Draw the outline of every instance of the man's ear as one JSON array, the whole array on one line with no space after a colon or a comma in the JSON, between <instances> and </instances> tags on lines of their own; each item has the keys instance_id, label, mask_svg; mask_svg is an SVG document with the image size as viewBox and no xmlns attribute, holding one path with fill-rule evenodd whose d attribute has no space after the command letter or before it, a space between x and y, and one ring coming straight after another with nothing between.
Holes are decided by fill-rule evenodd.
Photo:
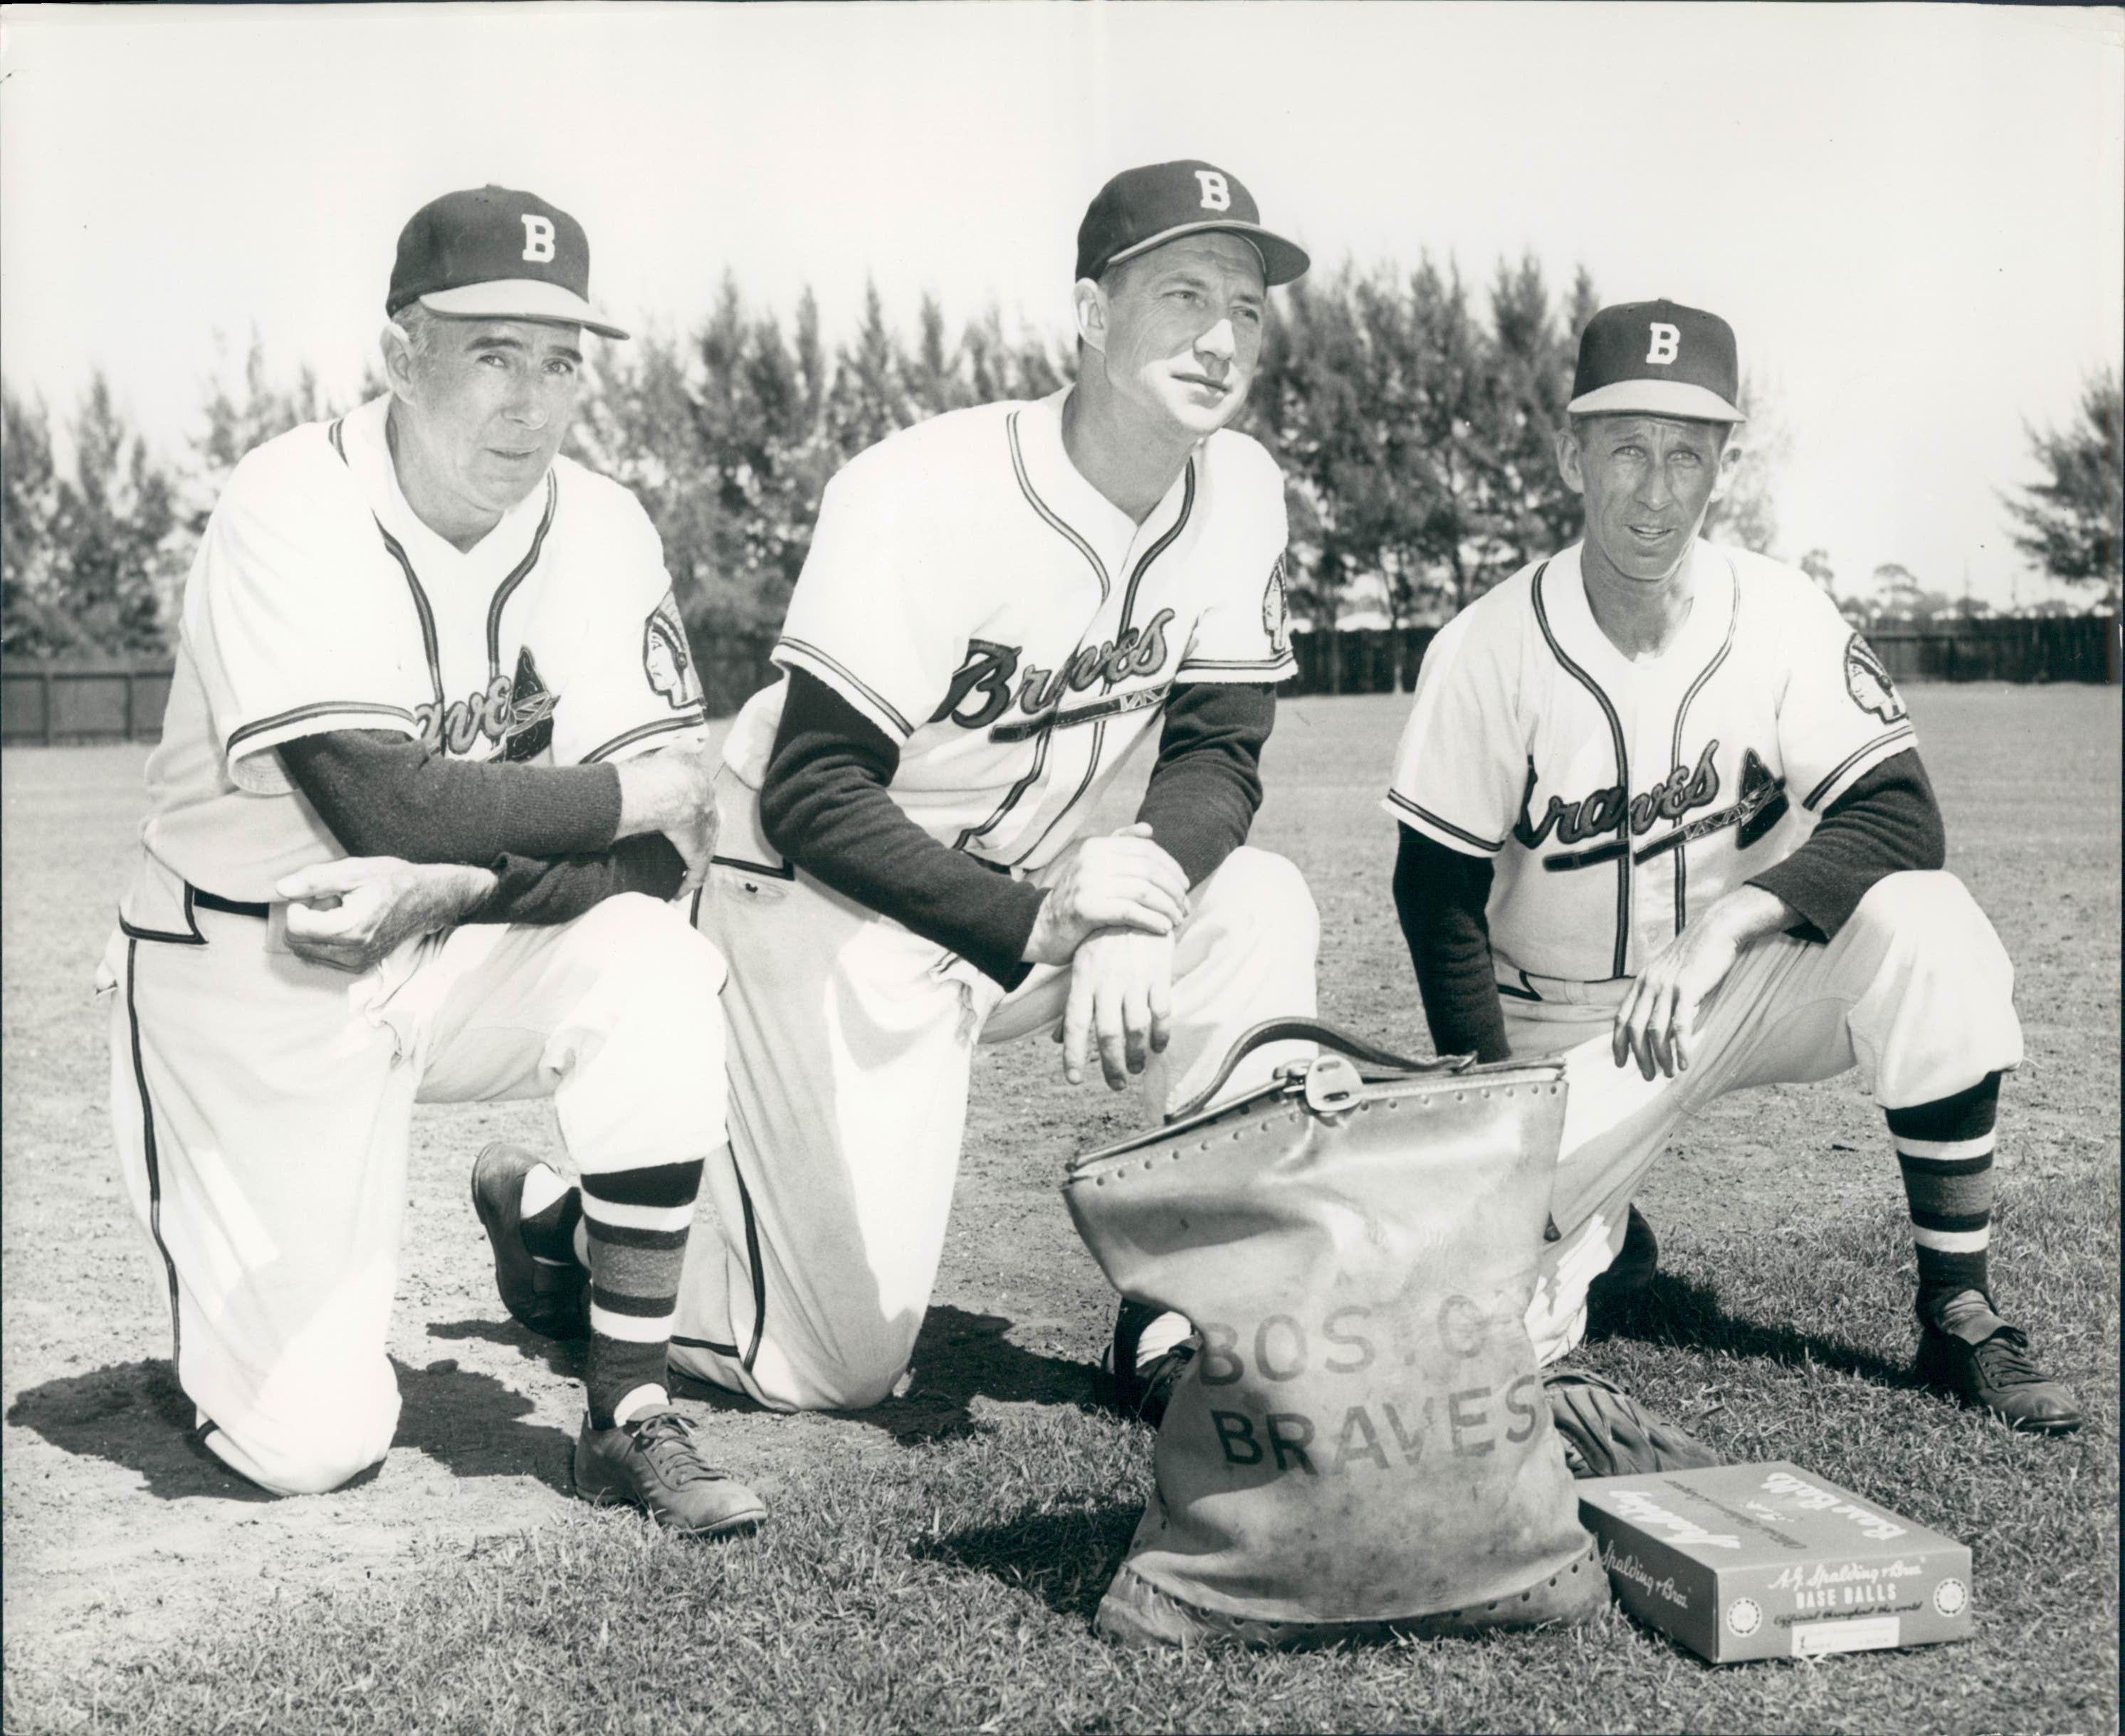
<instances>
[{"instance_id":1,"label":"man's ear","mask_svg":"<svg viewBox=\"0 0 2125 1736\"><path fill-rule=\"evenodd\" d=\"M1092 278L1078 279L1073 288L1072 296L1077 339L1091 349L1104 353L1108 330L1108 303L1106 292Z\"/></svg>"},{"instance_id":2,"label":"man's ear","mask_svg":"<svg viewBox=\"0 0 2125 1736\"><path fill-rule=\"evenodd\" d=\"M412 343L409 334L394 321L387 323L380 334L379 345L387 381L394 396L411 404L415 399L415 378Z\"/></svg>"},{"instance_id":3,"label":"man's ear","mask_svg":"<svg viewBox=\"0 0 2125 1736\"><path fill-rule=\"evenodd\" d=\"M1559 472L1567 486L1576 494L1584 495L1585 485L1581 448L1577 435L1568 421L1553 436L1554 452Z\"/></svg>"},{"instance_id":4,"label":"man's ear","mask_svg":"<svg viewBox=\"0 0 2125 1736\"><path fill-rule=\"evenodd\" d=\"M1716 501L1723 499L1732 487L1745 449L1731 431L1721 449L1715 480L1708 501Z\"/></svg>"}]
</instances>

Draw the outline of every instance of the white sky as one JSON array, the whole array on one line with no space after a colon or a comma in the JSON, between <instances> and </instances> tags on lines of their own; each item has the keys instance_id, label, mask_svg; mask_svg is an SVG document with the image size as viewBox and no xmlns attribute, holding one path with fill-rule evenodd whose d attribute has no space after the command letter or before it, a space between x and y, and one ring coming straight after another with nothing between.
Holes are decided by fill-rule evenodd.
<instances>
[{"instance_id":1,"label":"white sky","mask_svg":"<svg viewBox=\"0 0 2125 1736\"><path fill-rule=\"evenodd\" d=\"M1993 490L2028 477L2022 423L2066 421L2085 370L2118 357L2125 322L2125 17L2113 9L1879 5L1307 5L0 7L0 371L66 412L97 365L152 437L173 453L192 426L221 332L238 350L255 325L279 373L306 359L344 393L373 346L398 228L434 194L488 181L534 189L583 219L593 241L593 294L619 318L690 326L728 269L752 302L786 310L813 284L831 336L851 326L868 272L904 327L926 286L954 322L989 303L1053 333L1065 329L1074 233L1087 199L1115 168L1180 155L1219 162L1323 265L1452 255L1481 284L1501 255L1533 250L1562 285L1582 261L1609 301L1665 294L1720 311L1738 327L1745 367L1770 385L1794 445L1779 494L1782 553L1826 546L1845 587L1892 559L1942 589L2007 600L2020 572Z\"/></svg>"}]
</instances>

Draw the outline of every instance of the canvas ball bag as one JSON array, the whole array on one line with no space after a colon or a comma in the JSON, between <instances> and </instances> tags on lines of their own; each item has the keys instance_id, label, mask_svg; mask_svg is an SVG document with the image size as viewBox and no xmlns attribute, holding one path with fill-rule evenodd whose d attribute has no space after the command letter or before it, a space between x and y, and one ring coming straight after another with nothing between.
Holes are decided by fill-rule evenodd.
<instances>
[{"instance_id":1,"label":"canvas ball bag","mask_svg":"<svg viewBox=\"0 0 2125 1736\"><path fill-rule=\"evenodd\" d=\"M1284 1647L1402 1633L1429 1635L1589 1619L1609 1595L1554 1428L1524 1321L1544 1237L1567 1094L1561 1066L1412 1061L1308 1020L1260 1025L1239 1040L1212 1084L1160 1130L1082 1156L1063 1190L1076 1226L1110 1279L1126 1296L1184 1314L1199 1327L1202 1348L1175 1386L1155 1444L1156 1489L1096 1619L1099 1630L1119 1640L1176 1642L1213 1636ZM1312 1040L1322 1052L1235 1101L1211 1101L1238 1061L1264 1042Z\"/></svg>"}]
</instances>

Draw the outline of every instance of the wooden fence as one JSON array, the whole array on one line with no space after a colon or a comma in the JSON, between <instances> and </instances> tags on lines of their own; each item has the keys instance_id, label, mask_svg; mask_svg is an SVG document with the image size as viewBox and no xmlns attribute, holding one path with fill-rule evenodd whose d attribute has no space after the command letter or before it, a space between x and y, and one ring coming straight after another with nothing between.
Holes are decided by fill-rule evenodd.
<instances>
[{"instance_id":1,"label":"wooden fence","mask_svg":"<svg viewBox=\"0 0 2125 1736\"><path fill-rule=\"evenodd\" d=\"M1895 679L1906 680L2118 683L2121 671L2118 618L2105 616L1883 623L1868 629L1868 637ZM159 739L172 669L165 658L57 662L0 660L0 741L8 746ZM1410 692L1434 628L1295 633L1298 676L1280 690L1293 695ZM775 675L767 657L770 637L726 637L698 658L710 715L728 716Z\"/></svg>"}]
</instances>

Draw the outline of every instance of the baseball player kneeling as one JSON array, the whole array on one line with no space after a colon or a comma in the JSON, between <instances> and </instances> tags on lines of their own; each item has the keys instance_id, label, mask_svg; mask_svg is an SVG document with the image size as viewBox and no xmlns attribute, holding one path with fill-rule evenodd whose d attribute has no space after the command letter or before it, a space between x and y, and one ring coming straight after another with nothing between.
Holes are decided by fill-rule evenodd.
<instances>
[{"instance_id":1,"label":"baseball player kneeling","mask_svg":"<svg viewBox=\"0 0 2125 1736\"><path fill-rule=\"evenodd\" d=\"M1826 1079L1855 1066L1883 1108L1903 1173L1916 1245L1923 1377L2018 1427L2062 1433L2081 1422L2073 1396L2034 1364L2024 1334L1995 1314L1987 1266L1995 1113L2000 1078L2022 1056L2010 963L1989 922L1944 862L1943 826L1904 705L1877 657L1806 576L1754 554L1699 540L1699 526L1736 459L1737 362L1732 330L1713 314L1664 301L1605 308L1585 331L1558 463L1586 506L1583 541L1520 572L1457 616L1428 651L1386 805L1402 825L1394 892L1437 1049L1492 1059L1565 1054L1570 1100L1543 1277L1528 1324L1545 1362L1572 1348L1583 1332L1590 1283L1615 1260L1649 1277L1653 1240L1630 1197L1680 1122L1718 1095L1757 1084Z\"/></svg>"},{"instance_id":2,"label":"baseball player kneeling","mask_svg":"<svg viewBox=\"0 0 2125 1736\"><path fill-rule=\"evenodd\" d=\"M779 1408L860 1407L886 1398L907 1366L938 1270L960 1150L973 1047L1060 1029L1066 1076L1081 1080L1092 1054L1113 1087L1143 1071L1161 1106L1186 1099L1252 1023L1313 1009L1317 920L1307 886L1288 861L1246 846L1278 681L1293 671L1281 582L1286 527L1280 473L1256 443L1232 430L1256 369L1269 287L1301 275L1306 256L1263 228L1240 181L1205 162L1179 161L1119 174L1094 200L1078 235L1078 383L1044 400L960 410L896 435L851 461L830 484L777 648L787 680L752 699L734 723L717 788L724 821L699 920L730 962L730 1148L706 1179L722 1234L694 1239L671 1350L677 1367ZM1157 760L1133 826L1088 837L1086 821L1127 755L1157 725ZM1245 1085L1308 1048L1285 1042L1251 1056Z\"/></svg>"},{"instance_id":3,"label":"baseball player kneeling","mask_svg":"<svg viewBox=\"0 0 2125 1736\"><path fill-rule=\"evenodd\" d=\"M153 1244L172 1316L174 1365L206 1446L244 1478L278 1494L329 1490L385 1456L400 1408L387 1348L413 1103L549 1095L585 1183L588 1411L574 1451L579 1494L639 1503L673 1528L708 1535L748 1528L763 1511L752 1492L704 1465L664 1390L666 1346L702 1160L723 1143L722 959L667 901L706 850L714 816L699 703L654 530L631 495L557 454L582 383L583 331L622 337L588 303L588 242L574 219L533 195L492 187L439 198L405 226L386 303L388 395L334 422L299 427L249 454L218 501L188 582L164 738L147 768L152 813L105 968L113 986L113 1117L127 1190ZM555 1286L526 1237L569 1240L558 1198L520 1226L521 1172L483 1162L478 1196L516 1308L535 1315L581 1310L581 1286Z\"/></svg>"}]
</instances>

